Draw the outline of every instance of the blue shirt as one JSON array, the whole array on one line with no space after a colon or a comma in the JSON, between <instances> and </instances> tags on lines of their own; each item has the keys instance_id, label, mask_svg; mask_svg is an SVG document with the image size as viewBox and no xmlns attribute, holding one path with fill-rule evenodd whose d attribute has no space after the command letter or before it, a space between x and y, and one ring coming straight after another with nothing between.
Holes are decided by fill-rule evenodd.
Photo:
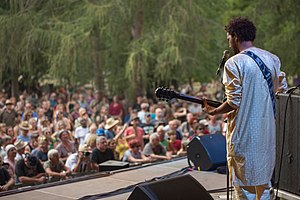
<instances>
[{"instance_id":1,"label":"blue shirt","mask_svg":"<svg viewBox=\"0 0 300 200\"><path fill-rule=\"evenodd\" d=\"M108 139L112 139L116 136L115 135L112 131L106 130L104 132L106 138Z\"/></svg>"},{"instance_id":2,"label":"blue shirt","mask_svg":"<svg viewBox=\"0 0 300 200\"><path fill-rule=\"evenodd\" d=\"M20 135L17 136L17 140L22 140L24 142L30 142L30 135L29 133L27 137L26 137L20 134Z\"/></svg>"}]
</instances>

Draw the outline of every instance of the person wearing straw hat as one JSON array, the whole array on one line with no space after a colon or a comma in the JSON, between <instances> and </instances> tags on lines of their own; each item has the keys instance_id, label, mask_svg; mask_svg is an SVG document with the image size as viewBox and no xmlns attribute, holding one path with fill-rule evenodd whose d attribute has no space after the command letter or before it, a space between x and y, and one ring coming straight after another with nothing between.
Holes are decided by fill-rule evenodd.
<instances>
[{"instance_id":1,"label":"person wearing straw hat","mask_svg":"<svg viewBox=\"0 0 300 200\"><path fill-rule=\"evenodd\" d=\"M17 112L13 109L13 103L12 101L8 99L5 103L5 107L0 114L0 121L1 123L5 123L7 125L5 126L10 126L14 127L16 124L16 120L18 116Z\"/></svg>"},{"instance_id":2,"label":"person wearing straw hat","mask_svg":"<svg viewBox=\"0 0 300 200\"><path fill-rule=\"evenodd\" d=\"M23 140L17 140L14 144L15 147L17 151L16 160L18 160L22 159L25 153L25 147L29 144L26 142L21 141Z\"/></svg>"},{"instance_id":3,"label":"person wearing straw hat","mask_svg":"<svg viewBox=\"0 0 300 200\"><path fill-rule=\"evenodd\" d=\"M20 134L18 135L17 140L22 140L24 142L30 142L30 138L29 131L30 129L31 131L32 127L28 122L29 121L22 121L19 125Z\"/></svg>"},{"instance_id":4,"label":"person wearing straw hat","mask_svg":"<svg viewBox=\"0 0 300 200\"><path fill-rule=\"evenodd\" d=\"M109 118L106 122L105 126L104 127L105 131L104 132L106 138L109 139L113 139L115 136L116 135L115 130L116 126L119 122L119 120L115 120L114 118Z\"/></svg>"},{"instance_id":5,"label":"person wearing straw hat","mask_svg":"<svg viewBox=\"0 0 300 200\"><path fill-rule=\"evenodd\" d=\"M80 127L81 125L81 119L83 119L87 120L87 124L89 127L92 123L92 121L89 117L87 110L84 108L80 108L79 111L79 116L75 121L74 129L75 128Z\"/></svg>"}]
</instances>

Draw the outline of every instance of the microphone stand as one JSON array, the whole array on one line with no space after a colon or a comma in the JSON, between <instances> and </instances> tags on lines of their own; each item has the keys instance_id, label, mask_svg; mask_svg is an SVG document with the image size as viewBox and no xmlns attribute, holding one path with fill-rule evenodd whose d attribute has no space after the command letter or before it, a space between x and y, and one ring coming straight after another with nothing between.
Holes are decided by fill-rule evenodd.
<instances>
[{"instance_id":1,"label":"microphone stand","mask_svg":"<svg viewBox=\"0 0 300 200\"><path fill-rule=\"evenodd\" d=\"M225 50L224 53L223 58L220 62L219 66L216 72L216 76L218 76L220 82L222 83L223 81L223 77L222 77L224 66L224 65L226 61L227 60L225 56L227 56L224 54L226 54L230 55L229 54L228 50ZM226 167L226 180L227 186L226 188L227 200L231 199L230 198L229 192L230 185L229 187L230 183L229 171L228 164L228 160L226 163L225 169ZM224 93L223 102L227 101L226 100L225 94ZM223 93L224 91L224 86L223 88ZM227 123L227 119L226 122L224 123Z\"/></svg>"}]
</instances>

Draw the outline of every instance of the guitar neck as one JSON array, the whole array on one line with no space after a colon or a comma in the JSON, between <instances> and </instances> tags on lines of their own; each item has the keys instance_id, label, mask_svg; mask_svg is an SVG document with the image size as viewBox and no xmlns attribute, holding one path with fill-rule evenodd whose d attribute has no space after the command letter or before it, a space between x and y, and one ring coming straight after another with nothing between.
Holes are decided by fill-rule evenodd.
<instances>
[{"instance_id":1,"label":"guitar neck","mask_svg":"<svg viewBox=\"0 0 300 200\"><path fill-rule=\"evenodd\" d=\"M203 105L204 105L203 100L195 97L182 94L178 93L177 94L177 98L183 100L189 101L190 102L197 103ZM222 103L217 101L209 100L207 98L206 102L207 100L207 104L211 106L217 108L215 107L219 107Z\"/></svg>"}]
</instances>

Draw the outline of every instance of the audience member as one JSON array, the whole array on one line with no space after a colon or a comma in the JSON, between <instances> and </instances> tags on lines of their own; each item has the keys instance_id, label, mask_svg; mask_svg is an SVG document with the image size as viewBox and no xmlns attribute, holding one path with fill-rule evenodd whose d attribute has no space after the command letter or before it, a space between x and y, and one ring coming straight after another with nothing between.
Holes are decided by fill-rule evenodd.
<instances>
[{"instance_id":1,"label":"audience member","mask_svg":"<svg viewBox=\"0 0 300 200\"><path fill-rule=\"evenodd\" d=\"M85 94L80 93L82 94L79 94L77 103L79 103L80 107L86 109L88 109L88 104L84 95Z\"/></svg>"},{"instance_id":2,"label":"audience member","mask_svg":"<svg viewBox=\"0 0 300 200\"><path fill-rule=\"evenodd\" d=\"M142 103L141 105L141 109L142 110L138 111L137 115L139 118L141 123L145 123L146 121L146 115L148 111L149 105L148 103Z\"/></svg>"},{"instance_id":3,"label":"audience member","mask_svg":"<svg viewBox=\"0 0 300 200\"><path fill-rule=\"evenodd\" d=\"M153 123L151 121L151 114L149 113L146 114L145 122L141 124L141 127L144 131L144 138L143 136L144 144L145 144L149 142L149 138L152 133L154 133L154 128L155 128Z\"/></svg>"},{"instance_id":4,"label":"audience member","mask_svg":"<svg viewBox=\"0 0 300 200\"><path fill-rule=\"evenodd\" d=\"M168 124L169 126L169 130L171 130L175 131L176 135L176 139L181 140L182 140L182 135L180 131L178 130L178 126L180 123L180 121L175 119L174 120L170 120Z\"/></svg>"},{"instance_id":5,"label":"audience member","mask_svg":"<svg viewBox=\"0 0 300 200\"><path fill-rule=\"evenodd\" d=\"M90 110L94 111L96 110L100 110L100 108L105 104L102 101L103 95L100 90L96 90L95 93L95 99L92 100L89 106L90 106Z\"/></svg>"},{"instance_id":6,"label":"audience member","mask_svg":"<svg viewBox=\"0 0 300 200\"><path fill-rule=\"evenodd\" d=\"M217 133L222 134L222 125L220 121L217 121L217 116L215 115L209 115L209 120L210 118L208 125L208 129L210 134L215 134Z\"/></svg>"},{"instance_id":7,"label":"audience member","mask_svg":"<svg viewBox=\"0 0 300 200\"><path fill-rule=\"evenodd\" d=\"M59 158L65 163L69 155L76 153L76 148L74 142L70 140L70 134L68 130L61 130L58 136L60 141L58 145L57 144L56 149L58 152Z\"/></svg>"},{"instance_id":8,"label":"audience member","mask_svg":"<svg viewBox=\"0 0 300 200\"><path fill-rule=\"evenodd\" d=\"M172 113L175 119L180 120L181 122L185 121L187 113L187 109L180 104L181 103L175 102L171 104Z\"/></svg>"},{"instance_id":9,"label":"audience member","mask_svg":"<svg viewBox=\"0 0 300 200\"><path fill-rule=\"evenodd\" d=\"M155 118L151 121L154 125L155 127L159 127L158 126L163 124L164 125L168 124L167 123L167 122L164 116L163 110L160 108L156 108L155 111Z\"/></svg>"},{"instance_id":10,"label":"audience member","mask_svg":"<svg viewBox=\"0 0 300 200\"><path fill-rule=\"evenodd\" d=\"M89 131L87 119L83 118L81 118L80 121L80 126L75 129L75 132L74 136L75 140L75 144L82 144L80 145L84 144L86 135L87 135Z\"/></svg>"},{"instance_id":11,"label":"audience member","mask_svg":"<svg viewBox=\"0 0 300 200\"><path fill-rule=\"evenodd\" d=\"M5 191L7 191L12 185L13 187L14 181L13 176L8 172L6 168L2 166L3 162L2 163L2 158L0 155L0 192Z\"/></svg>"},{"instance_id":12,"label":"audience member","mask_svg":"<svg viewBox=\"0 0 300 200\"><path fill-rule=\"evenodd\" d=\"M193 103L189 105L188 108L188 112L193 114L193 116L195 116L197 118L201 116L202 114L202 105L200 104Z\"/></svg>"},{"instance_id":13,"label":"audience member","mask_svg":"<svg viewBox=\"0 0 300 200\"><path fill-rule=\"evenodd\" d=\"M87 127L88 127L92 124L92 120L89 118L87 110L84 108L80 108L79 111L79 116L75 121L74 127L75 129L81 126L82 126L81 121L82 119L86 120Z\"/></svg>"},{"instance_id":14,"label":"audience member","mask_svg":"<svg viewBox=\"0 0 300 200\"><path fill-rule=\"evenodd\" d=\"M0 123L0 138L4 138L2 137L6 136L6 124L4 123Z\"/></svg>"},{"instance_id":15,"label":"audience member","mask_svg":"<svg viewBox=\"0 0 300 200\"><path fill-rule=\"evenodd\" d=\"M159 137L160 144L166 149L168 149L169 144L165 133L164 126L160 125L159 128L158 126L156 132Z\"/></svg>"},{"instance_id":16,"label":"audience member","mask_svg":"<svg viewBox=\"0 0 300 200\"><path fill-rule=\"evenodd\" d=\"M21 141L29 143L30 142L30 138L29 131L30 129L31 131L32 127L28 122L29 121L22 121L19 125L19 129L20 133L17 138L17 140L23 140Z\"/></svg>"},{"instance_id":17,"label":"audience member","mask_svg":"<svg viewBox=\"0 0 300 200\"><path fill-rule=\"evenodd\" d=\"M114 118L109 118L106 122L106 123L104 127L105 131L104 129L104 134L107 139L113 139L115 136L116 135L115 130L118 124L119 124L119 120L115 120Z\"/></svg>"},{"instance_id":18,"label":"audience member","mask_svg":"<svg viewBox=\"0 0 300 200\"><path fill-rule=\"evenodd\" d=\"M125 126L118 126L117 129L118 134L115 136L116 144L117 142L116 147L116 152L118 152L119 157L114 159L121 160L123 159L121 158L125 155L124 154L129 148L128 144L126 140L123 136L124 131L127 129L128 125L126 124L123 125Z\"/></svg>"},{"instance_id":19,"label":"audience member","mask_svg":"<svg viewBox=\"0 0 300 200\"><path fill-rule=\"evenodd\" d=\"M181 124L179 128L178 128L184 138L188 138L190 134L191 130L192 132L192 127L194 122L194 118L195 119L192 113L188 113L186 117L186 121Z\"/></svg>"},{"instance_id":20,"label":"audience member","mask_svg":"<svg viewBox=\"0 0 300 200\"><path fill-rule=\"evenodd\" d=\"M71 173L70 169L66 167L62 161L60 160L59 159L58 151L55 149L51 149L48 153L47 158L48 156L48 161L45 162L44 165L45 172L47 173L50 179L55 180L63 180L67 178L67 175L70 175Z\"/></svg>"},{"instance_id":21,"label":"audience member","mask_svg":"<svg viewBox=\"0 0 300 200\"><path fill-rule=\"evenodd\" d=\"M208 129L209 122L205 119L203 119L199 121L200 127L202 128L201 132L204 134L210 134L209 127Z\"/></svg>"},{"instance_id":22,"label":"audience member","mask_svg":"<svg viewBox=\"0 0 300 200\"><path fill-rule=\"evenodd\" d=\"M10 174L11 177L14 177L16 162L16 154L17 154L15 146L11 144L7 145L5 149L6 153L6 156L4 160L5 161L3 162L8 164L7 169Z\"/></svg>"},{"instance_id":23,"label":"audience member","mask_svg":"<svg viewBox=\"0 0 300 200\"><path fill-rule=\"evenodd\" d=\"M177 139L176 138L176 132L173 130L169 130L167 133L169 141L168 139L168 141L169 145L168 143L168 148L167 150L172 152L172 155L177 155L177 153L181 148L181 140Z\"/></svg>"},{"instance_id":24,"label":"audience member","mask_svg":"<svg viewBox=\"0 0 300 200\"><path fill-rule=\"evenodd\" d=\"M47 180L45 171L42 165L39 161L37 157L28 153L26 153L24 158L20 159L16 164L16 166L15 173L18 181L24 184L30 184L45 183L46 181Z\"/></svg>"},{"instance_id":25,"label":"audience member","mask_svg":"<svg viewBox=\"0 0 300 200\"><path fill-rule=\"evenodd\" d=\"M8 135L6 135L2 137L2 145L5 150L5 148L6 146L10 144L12 144L12 137Z\"/></svg>"},{"instance_id":26,"label":"audience member","mask_svg":"<svg viewBox=\"0 0 300 200\"><path fill-rule=\"evenodd\" d=\"M56 113L55 115L54 122L52 123L57 124L58 124L59 121L63 121L65 127L64 128L64 129L71 130L71 124L70 120L66 117L65 118L63 108L61 108L57 107L57 111L54 113ZM58 127L55 131L59 131Z\"/></svg>"},{"instance_id":27,"label":"audience member","mask_svg":"<svg viewBox=\"0 0 300 200\"><path fill-rule=\"evenodd\" d=\"M11 143L14 143L17 137L17 134L14 133L13 128L14 127L8 126L7 127L7 137L8 135L11 139Z\"/></svg>"},{"instance_id":28,"label":"audience member","mask_svg":"<svg viewBox=\"0 0 300 200\"><path fill-rule=\"evenodd\" d=\"M96 148L96 140L98 136L96 134L92 134L88 136L86 140L86 144L88 147L88 149L92 151L92 150Z\"/></svg>"},{"instance_id":29,"label":"audience member","mask_svg":"<svg viewBox=\"0 0 300 200\"><path fill-rule=\"evenodd\" d=\"M141 146L137 140L131 140L129 144L130 149L127 150L124 155L122 161L127 162L134 163L138 163L138 164L142 163L151 162L151 157L146 157L143 153L141 149Z\"/></svg>"},{"instance_id":30,"label":"audience member","mask_svg":"<svg viewBox=\"0 0 300 200\"><path fill-rule=\"evenodd\" d=\"M50 105L50 101L48 100L43 100L42 103L42 107L44 110L44 114L49 121L52 122L53 120L53 111Z\"/></svg>"},{"instance_id":31,"label":"audience member","mask_svg":"<svg viewBox=\"0 0 300 200\"><path fill-rule=\"evenodd\" d=\"M85 138L85 144L87 142L87 138L91 135L96 135L97 125L94 123L92 123L89 128L89 131Z\"/></svg>"},{"instance_id":32,"label":"audience member","mask_svg":"<svg viewBox=\"0 0 300 200\"><path fill-rule=\"evenodd\" d=\"M150 137L150 142L146 144L143 151L144 155L149 157L154 160L169 160L171 159L171 155L169 154L167 154L166 149L161 145L159 141L159 137L157 133L153 133Z\"/></svg>"},{"instance_id":33,"label":"audience member","mask_svg":"<svg viewBox=\"0 0 300 200\"><path fill-rule=\"evenodd\" d=\"M186 156L187 154L187 147L189 140L185 139L184 138L181 142L181 148L180 149L177 153L178 156Z\"/></svg>"},{"instance_id":34,"label":"audience member","mask_svg":"<svg viewBox=\"0 0 300 200\"><path fill-rule=\"evenodd\" d=\"M36 156L40 161L43 165L48 159L48 157L49 143L47 137L43 135L42 135L38 137L38 147L32 151L32 154Z\"/></svg>"},{"instance_id":35,"label":"audience member","mask_svg":"<svg viewBox=\"0 0 300 200\"><path fill-rule=\"evenodd\" d=\"M140 127L139 126L139 117L135 117L131 119L131 125L133 126L130 126L126 129L124 133L124 137L128 143L132 140L135 139L137 139L142 147L144 146L144 140L143 142L144 136L144 130Z\"/></svg>"},{"instance_id":36,"label":"audience member","mask_svg":"<svg viewBox=\"0 0 300 200\"><path fill-rule=\"evenodd\" d=\"M6 100L5 104L5 108L1 111L0 116L0 123L3 123L7 125L5 126L10 126L14 127L16 124L16 120L18 116L17 112L13 109L13 103L10 99Z\"/></svg>"},{"instance_id":37,"label":"audience member","mask_svg":"<svg viewBox=\"0 0 300 200\"><path fill-rule=\"evenodd\" d=\"M104 136L99 136L96 140L96 147L92 152L92 159L91 157L92 162L99 164L109 160L115 160L113 151L109 148L108 149L107 140Z\"/></svg>"},{"instance_id":38,"label":"audience member","mask_svg":"<svg viewBox=\"0 0 300 200\"><path fill-rule=\"evenodd\" d=\"M39 135L38 131L33 131L35 132L30 133L30 140L28 144L28 148L30 152L34 149L38 147L39 143L38 145L38 139Z\"/></svg>"},{"instance_id":39,"label":"audience member","mask_svg":"<svg viewBox=\"0 0 300 200\"><path fill-rule=\"evenodd\" d=\"M115 139L109 139L107 140L108 146L108 148L112 150L113 151L115 160L118 160L119 158L119 154L116 150L116 143Z\"/></svg>"},{"instance_id":40,"label":"audience member","mask_svg":"<svg viewBox=\"0 0 300 200\"><path fill-rule=\"evenodd\" d=\"M89 172L97 170L98 172L98 165L92 161L90 152L88 149L87 145L79 145L78 152L79 153L75 153L69 156L66 162L66 167L68 167L71 171L73 173L80 173Z\"/></svg>"},{"instance_id":41,"label":"audience member","mask_svg":"<svg viewBox=\"0 0 300 200\"><path fill-rule=\"evenodd\" d=\"M115 118L119 118L123 119L124 115L124 110L123 106L119 101L119 99L117 95L115 95L114 97L113 95L113 100L111 104L109 106L109 115Z\"/></svg>"},{"instance_id":42,"label":"audience member","mask_svg":"<svg viewBox=\"0 0 300 200\"><path fill-rule=\"evenodd\" d=\"M136 101L132 107L132 109L137 111L137 112L141 110L141 105L144 99L142 95L137 95L136 97Z\"/></svg>"},{"instance_id":43,"label":"audience member","mask_svg":"<svg viewBox=\"0 0 300 200\"><path fill-rule=\"evenodd\" d=\"M25 154L25 147L29 144L26 142L21 141L23 140L17 140L14 144L15 147L17 151L16 159L17 161L23 158L24 154Z\"/></svg>"}]
</instances>

